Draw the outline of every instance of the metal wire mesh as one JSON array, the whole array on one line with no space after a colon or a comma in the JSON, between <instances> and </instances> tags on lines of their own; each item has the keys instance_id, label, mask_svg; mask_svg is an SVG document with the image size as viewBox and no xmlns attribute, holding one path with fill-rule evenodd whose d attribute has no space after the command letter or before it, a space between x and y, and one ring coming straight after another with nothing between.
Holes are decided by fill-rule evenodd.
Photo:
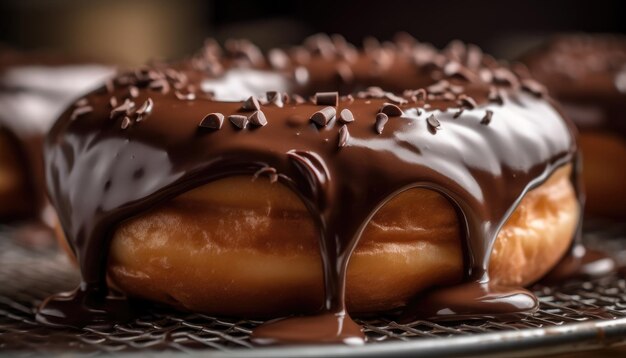
<instances>
[{"instance_id":1,"label":"metal wire mesh","mask_svg":"<svg viewBox=\"0 0 626 358\"><path fill-rule=\"evenodd\" d=\"M74 288L78 279L77 274L62 254L50 249L38 251L20 246L12 238L9 231L0 228L0 349L20 352L67 352L80 353L129 352L163 350L190 352L202 349L226 351L237 348L248 349L253 347L249 340L251 330L263 322L211 317L206 315L185 313L158 306L143 307L139 318L130 323L103 328L88 328L80 330L47 328L34 322L34 309L48 294ZM557 286L536 285L533 289L541 301L540 311L531 315L523 315L507 321L477 320L452 323L438 323L426 321L416 321L409 324L400 324L393 320L393 316L385 316L356 320L364 326L369 344L393 341L406 341L429 337L447 337L565 325L579 322L615 319L626 316L626 280L620 273L588 281L570 281ZM591 246L613 252L619 261L626 262L626 226L591 223L585 237Z\"/></svg>"}]
</instances>

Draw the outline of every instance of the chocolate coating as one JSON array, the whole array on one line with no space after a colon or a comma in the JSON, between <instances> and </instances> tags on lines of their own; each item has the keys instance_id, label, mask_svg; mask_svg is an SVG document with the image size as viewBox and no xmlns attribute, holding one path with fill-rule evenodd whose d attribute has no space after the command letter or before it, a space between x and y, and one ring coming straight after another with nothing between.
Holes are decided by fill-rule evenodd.
<instances>
[{"instance_id":1,"label":"chocolate coating","mask_svg":"<svg viewBox=\"0 0 626 358\"><path fill-rule=\"evenodd\" d=\"M362 231L373 214L392 197L409 188L425 187L443 194L458 210L465 236L465 290L443 289L433 294L447 296L446 307L431 306L435 315L467 314L466 301L472 301L471 313L495 315L535 310L538 302L529 291L491 286L487 271L491 249L499 230L527 191L542 183L556 168L576 161L576 145L571 127L547 99L528 92L518 85L518 77L473 47L455 42L441 53L424 44L399 41L392 45L368 46L361 52L337 38L318 36L306 41L306 48L294 49L281 58L280 70L271 69L265 59L247 42L228 45L225 54L211 41L199 56L172 66L161 64L118 76L113 85L86 96L91 111L72 121L69 108L52 129L46 141L46 167L49 191L63 228L77 255L84 283L74 294L46 299L38 312L40 322L81 326L113 317L120 301L107 299L105 271L111 233L118 223L197 186L227 176L258 173L271 167L276 179L300 196L317 225L325 282L325 303L318 316L292 318L263 325L252 334L256 343L323 341L362 344L363 335L345 310L345 270ZM311 122L312 115L328 107L329 102L286 100L282 108L270 103L258 103L268 122L262 127L225 125L218 130L204 130L197 125L210 113L219 113L227 117L251 113L248 90L294 91L305 95L342 89L352 91L377 84L400 92L395 94L374 87L340 99L331 119ZM151 97L153 104L150 119L120 128L123 118L133 118L131 105L120 115L111 116L110 98L126 99L129 86L140 88L133 102L141 103ZM348 109L356 120L341 126L335 114ZM383 108L392 111L381 131L377 131L377 117ZM237 84L236 101L218 100L231 94ZM352 76L335 76L339 65ZM489 125L483 124L486 111L491 112ZM318 331L318 338L304 333ZM462 116L453 116L462 107ZM499 101L492 101L494 90Z\"/></svg>"}]
</instances>

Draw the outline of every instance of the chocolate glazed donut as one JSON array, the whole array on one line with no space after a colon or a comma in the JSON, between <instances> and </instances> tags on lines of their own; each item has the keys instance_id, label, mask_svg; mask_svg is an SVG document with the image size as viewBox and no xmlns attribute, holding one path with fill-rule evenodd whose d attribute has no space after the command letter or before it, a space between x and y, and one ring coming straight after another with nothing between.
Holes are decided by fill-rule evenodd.
<instances>
[{"instance_id":1,"label":"chocolate glazed donut","mask_svg":"<svg viewBox=\"0 0 626 358\"><path fill-rule=\"evenodd\" d=\"M15 185L4 187L0 184L0 220L29 219L37 218L49 223L50 210L46 196L43 162L43 143L45 135L58 115L78 96L101 85L105 78L112 76L114 72L112 68L101 65L92 64L52 54L23 53L0 47L0 133L0 145L2 149L0 156L0 183L5 175L13 175L17 177ZM11 157L18 158L13 165Z\"/></svg>"},{"instance_id":2,"label":"chocolate glazed donut","mask_svg":"<svg viewBox=\"0 0 626 358\"><path fill-rule=\"evenodd\" d=\"M268 323L252 332L255 343L323 341L362 344L364 337L359 326L350 319L345 306L346 268L367 222L385 202L399 193L418 186L440 192L457 210L464 230L465 280L459 285L440 288L421 298L409 312L424 318L508 314L537 309L537 299L527 290L491 284L487 270L492 247L499 230L524 195L562 166L577 164L576 144L572 127L545 97L542 86L528 78L521 78L474 47L455 42L442 52L404 37L394 44L371 44L360 52L340 38L312 38L301 49L271 51L266 59L248 42L228 42L225 54L212 42L194 59L173 65L159 64L122 74L66 111L47 137L45 154L48 188L64 232L76 253L82 274L82 284L73 292L48 298L39 309L37 319L45 324L80 326L111 320L127 319L127 301L110 293L106 283L106 267L112 230L124 220L208 182L235 175L269 175L292 190L304 203L317 226L324 277L325 301L317 315L289 318ZM306 101L302 96L270 92L264 101L251 97L243 101L218 101L222 84L243 73L247 76L280 76L287 88L278 89L306 93L341 85L350 90L376 83L394 89L415 88L395 94L376 87L341 97L336 93L319 93Z\"/></svg>"},{"instance_id":3,"label":"chocolate glazed donut","mask_svg":"<svg viewBox=\"0 0 626 358\"><path fill-rule=\"evenodd\" d=\"M588 199L585 210L592 215L622 219L626 217L626 169L623 159L626 154L626 36L603 34L568 34L554 37L541 46L532 50L522 58L530 73L546 85L551 95L561 103L564 111L576 124L581 133L579 138L585 170L583 175Z\"/></svg>"}]
</instances>

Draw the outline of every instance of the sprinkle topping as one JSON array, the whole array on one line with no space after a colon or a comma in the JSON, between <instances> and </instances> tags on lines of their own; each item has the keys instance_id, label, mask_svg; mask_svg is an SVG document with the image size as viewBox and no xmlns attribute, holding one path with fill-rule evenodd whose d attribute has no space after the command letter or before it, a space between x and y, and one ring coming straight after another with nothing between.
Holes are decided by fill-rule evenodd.
<instances>
[{"instance_id":1,"label":"sprinkle topping","mask_svg":"<svg viewBox=\"0 0 626 358\"><path fill-rule=\"evenodd\" d=\"M127 116L125 116L122 121L121 124L121 129L124 129L128 128L131 124L132 123L131 119Z\"/></svg>"},{"instance_id":2,"label":"sprinkle topping","mask_svg":"<svg viewBox=\"0 0 626 358\"><path fill-rule=\"evenodd\" d=\"M348 108L344 109L340 112L340 119L339 117L340 122L344 123L344 124L353 122L355 119L353 114Z\"/></svg>"},{"instance_id":3,"label":"sprinkle topping","mask_svg":"<svg viewBox=\"0 0 626 358\"><path fill-rule=\"evenodd\" d=\"M493 115L493 111L489 110L486 110L486 112L483 118L482 118L480 123L486 125L487 125L491 122Z\"/></svg>"},{"instance_id":4,"label":"sprinkle topping","mask_svg":"<svg viewBox=\"0 0 626 358\"><path fill-rule=\"evenodd\" d=\"M440 129L441 125L439 121L434 115L435 114L431 114L427 119L427 123L430 128L435 129Z\"/></svg>"},{"instance_id":5,"label":"sprinkle topping","mask_svg":"<svg viewBox=\"0 0 626 358\"><path fill-rule=\"evenodd\" d=\"M135 107L135 103L128 99L125 99L124 103L121 105L112 109L110 113L110 118L113 119L121 115L128 115Z\"/></svg>"},{"instance_id":6,"label":"sprinkle topping","mask_svg":"<svg viewBox=\"0 0 626 358\"><path fill-rule=\"evenodd\" d=\"M338 92L320 92L316 93L314 98L315 100L315 104L318 105L334 106L335 108L338 104L338 99L339 97Z\"/></svg>"},{"instance_id":7,"label":"sprinkle topping","mask_svg":"<svg viewBox=\"0 0 626 358\"><path fill-rule=\"evenodd\" d=\"M385 125L388 121L388 115L382 112L376 115L375 131L379 134L382 134Z\"/></svg>"},{"instance_id":8,"label":"sprinkle topping","mask_svg":"<svg viewBox=\"0 0 626 358\"><path fill-rule=\"evenodd\" d=\"M257 98L253 96L250 96L247 100L243 102L241 109L245 111L257 111L261 109L259 102Z\"/></svg>"},{"instance_id":9,"label":"sprinkle topping","mask_svg":"<svg viewBox=\"0 0 626 358\"><path fill-rule=\"evenodd\" d=\"M154 104L153 99L149 98L136 110L135 114L137 123L138 122L140 122L146 118L151 114Z\"/></svg>"},{"instance_id":10,"label":"sprinkle topping","mask_svg":"<svg viewBox=\"0 0 626 358\"><path fill-rule=\"evenodd\" d=\"M461 94L458 98L459 105L464 108L471 109L473 109L477 107L477 103L476 102L473 98L468 96L464 94Z\"/></svg>"},{"instance_id":11,"label":"sprinkle topping","mask_svg":"<svg viewBox=\"0 0 626 358\"><path fill-rule=\"evenodd\" d=\"M546 92L546 88L541 84L533 79L527 78L528 79L523 79L521 82L522 89L530 93L539 98L543 97L544 96Z\"/></svg>"},{"instance_id":12,"label":"sprinkle topping","mask_svg":"<svg viewBox=\"0 0 626 358\"><path fill-rule=\"evenodd\" d=\"M390 117L398 117L403 115L403 111L397 105L389 103L384 103L380 110L380 112L385 114Z\"/></svg>"},{"instance_id":13,"label":"sprinkle topping","mask_svg":"<svg viewBox=\"0 0 626 358\"><path fill-rule=\"evenodd\" d=\"M275 91L267 91L266 94L267 102L278 107L283 107L283 97L279 92Z\"/></svg>"},{"instance_id":14,"label":"sprinkle topping","mask_svg":"<svg viewBox=\"0 0 626 358\"><path fill-rule=\"evenodd\" d=\"M232 115L228 117L229 120L236 128L241 129L245 129L248 123L248 119L246 116L240 115Z\"/></svg>"},{"instance_id":15,"label":"sprinkle topping","mask_svg":"<svg viewBox=\"0 0 626 358\"><path fill-rule=\"evenodd\" d=\"M249 122L254 125L257 126L264 126L268 123L264 113L260 110L253 113L253 114L248 117Z\"/></svg>"},{"instance_id":16,"label":"sprinkle topping","mask_svg":"<svg viewBox=\"0 0 626 358\"><path fill-rule=\"evenodd\" d=\"M336 111L334 107L328 106L319 111L315 112L310 118L310 120L320 126L326 126L330 120L334 118L336 114Z\"/></svg>"},{"instance_id":17,"label":"sprinkle topping","mask_svg":"<svg viewBox=\"0 0 626 358\"><path fill-rule=\"evenodd\" d=\"M224 120L224 115L221 113L208 113L199 124L199 127L216 130L221 128L223 124Z\"/></svg>"}]
</instances>

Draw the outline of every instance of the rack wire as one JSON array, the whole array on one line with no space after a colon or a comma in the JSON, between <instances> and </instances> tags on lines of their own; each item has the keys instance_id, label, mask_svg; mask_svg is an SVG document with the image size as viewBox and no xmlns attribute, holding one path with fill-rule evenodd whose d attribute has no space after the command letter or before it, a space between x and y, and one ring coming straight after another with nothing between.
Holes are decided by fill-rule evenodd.
<instances>
[{"instance_id":1,"label":"rack wire","mask_svg":"<svg viewBox=\"0 0 626 358\"><path fill-rule=\"evenodd\" d=\"M130 323L98 328L91 327L80 330L44 327L34 320L34 310L43 299L52 293L72 289L78 281L78 274L62 253L52 248L36 249L23 246L7 228L0 228L0 352L25 355L33 353L87 355L107 353L126 354L166 352L200 353L204 356L226 354L255 356L264 352L273 355L315 355L316 350L321 355L354 356L366 356L374 352L396 355L428 354L468 355L473 352L494 353L496 349L513 349L519 354L526 351L530 356L534 349L552 341L576 350L626 343L626 278L619 271L609 276L586 281L572 280L555 286L537 285L532 288L541 301L539 312L526 314L507 320L477 320L449 323L441 323L420 320L406 324L397 323L393 315L356 319L364 328L368 340L364 348L347 350L343 347L308 348L308 350L293 348L265 351L253 346L248 338L252 330L263 321L213 317L201 314L181 312L162 306L144 305L138 318ZM618 262L626 263L626 225L594 222L587 225L585 238L590 246L613 253ZM484 346L487 341L496 343Z\"/></svg>"}]
</instances>

